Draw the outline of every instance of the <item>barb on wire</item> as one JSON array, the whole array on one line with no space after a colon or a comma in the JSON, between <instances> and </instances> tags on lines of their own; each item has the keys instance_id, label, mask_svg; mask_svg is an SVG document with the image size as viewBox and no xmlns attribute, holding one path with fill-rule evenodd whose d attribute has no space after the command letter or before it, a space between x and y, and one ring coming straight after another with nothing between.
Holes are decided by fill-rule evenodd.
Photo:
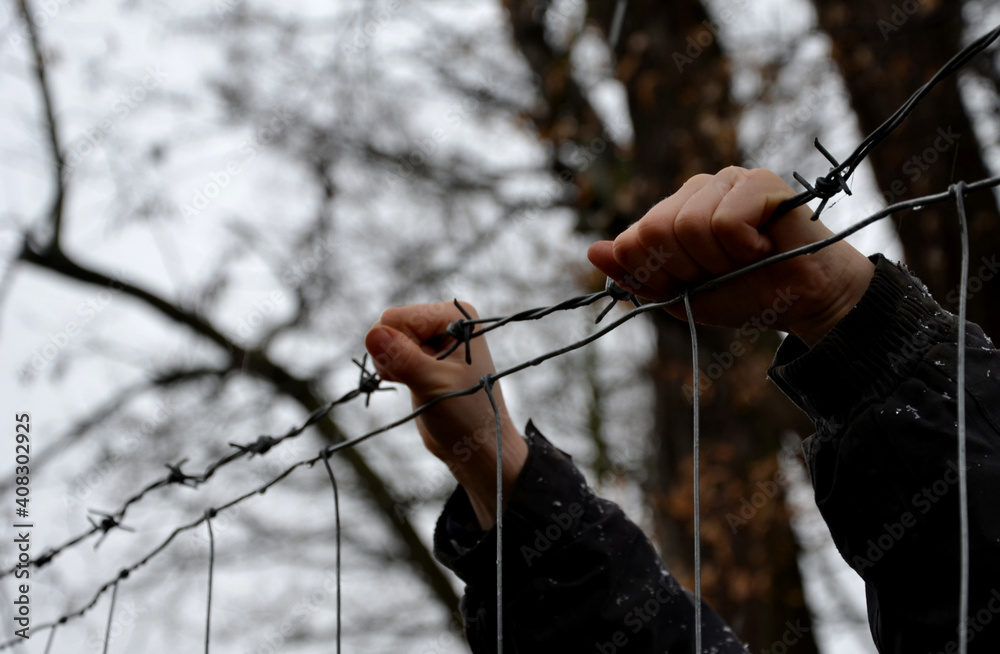
<instances>
[{"instance_id":1,"label":"barb on wire","mask_svg":"<svg viewBox=\"0 0 1000 654\"><path fill-rule=\"evenodd\" d=\"M455 321L448 326L447 335L456 340L448 349L438 356L439 361L445 359L464 343L466 347L466 361L470 363L469 341L473 338L482 336L489 332L511 323L538 320L559 311L572 310L588 306L606 297L613 297L608 289L600 292L587 295L574 297L551 306L531 309L504 317L497 317L472 319L455 299L455 303L467 318L463 320ZM484 324L488 325L475 332L472 327ZM634 304L638 305L638 301L632 296Z\"/></svg>"},{"instance_id":2,"label":"barb on wire","mask_svg":"<svg viewBox=\"0 0 1000 654\"><path fill-rule=\"evenodd\" d=\"M465 351L465 359L467 364L471 364L471 339L473 335L475 323L471 316L456 298L453 303L463 315L465 320L454 321L447 326L446 334L452 337L455 341L452 347L438 358L443 359L455 351L459 345L464 345Z\"/></svg>"},{"instance_id":3,"label":"barb on wire","mask_svg":"<svg viewBox=\"0 0 1000 654\"><path fill-rule=\"evenodd\" d=\"M614 280L608 278L606 282L605 291L612 299L608 304L595 319L595 324L599 324L608 313L616 306L619 301L629 301L636 307L640 306L638 299L634 294L621 288Z\"/></svg>"},{"instance_id":4,"label":"barb on wire","mask_svg":"<svg viewBox=\"0 0 1000 654\"><path fill-rule=\"evenodd\" d=\"M170 470L170 474L167 478L167 484L176 484L196 488L198 484L198 477L185 474L180 468L189 460L186 458L175 464L164 464Z\"/></svg>"},{"instance_id":5,"label":"barb on wire","mask_svg":"<svg viewBox=\"0 0 1000 654\"><path fill-rule=\"evenodd\" d=\"M134 530L121 524L112 514L108 514L93 510L91 512L104 517L100 522L96 522L92 517L88 516L87 519L93 527L93 530L102 532L102 534L94 546L95 551L111 530L117 528L125 531L134 532Z\"/></svg>"},{"instance_id":6,"label":"barb on wire","mask_svg":"<svg viewBox=\"0 0 1000 654\"><path fill-rule=\"evenodd\" d=\"M380 385L382 380L373 372L368 372L367 367L368 353L365 353L360 363L356 358L351 361L360 368L360 372L357 391L359 395L365 395L365 408L369 407L370 398L373 393L381 391L395 391L395 388L382 388Z\"/></svg>"},{"instance_id":7,"label":"barb on wire","mask_svg":"<svg viewBox=\"0 0 1000 654\"><path fill-rule=\"evenodd\" d=\"M900 211L954 200L954 193L948 191L890 205L882 210L827 238L793 250L771 256L737 270L716 277L687 290L686 295L690 297L713 289L722 284L765 267L800 256L817 252L880 220ZM359 436L323 448L317 456L295 462L269 481L215 508L217 514L230 509L278 484L299 468L313 465L339 451L355 447L379 434L385 433L412 420L439 403L451 398L470 395L484 390L484 380L467 388L439 395L400 418ZM579 340L489 375L491 383L575 350L595 341L641 314L669 307L685 301L685 294L660 302L641 304L587 336ZM36 632L52 629L57 625L82 616L94 606L103 594L119 580L146 564L165 550L178 535L198 527L205 519L204 514L190 523L178 527L142 559L123 569L117 578L102 585L95 593L90 602L74 612L65 614L55 621L34 627ZM1000 175L965 185L965 194L972 193L1000 186ZM19 638L0 643L0 651L20 643ZM595 295L597 300L608 295L606 291ZM566 302L548 308L554 311Z\"/></svg>"},{"instance_id":8,"label":"barb on wire","mask_svg":"<svg viewBox=\"0 0 1000 654\"><path fill-rule=\"evenodd\" d=\"M220 469L246 456L263 455L286 440L295 438L329 414L335 407L364 395L368 398L373 392L394 389L380 387L381 380L374 372L367 370L367 354L361 362L353 361L361 370L358 387L310 413L302 424L292 428L280 437L261 435L254 441L248 444L228 443L237 449L212 463L200 474L193 475L182 472L181 468L188 459L183 459L175 464L165 464L169 471L166 476L149 484L123 502L117 510L111 513L93 512L105 517L99 523L89 518L91 529L80 533L57 546L49 548L27 563L37 568L42 568L62 553L80 544L95 534L102 534L94 548L101 543L109 530L116 527L132 531L120 525L130 507L140 501L150 492L176 484L196 488L210 479ZM18 565L0 571L0 579L14 573Z\"/></svg>"},{"instance_id":9,"label":"barb on wire","mask_svg":"<svg viewBox=\"0 0 1000 654\"><path fill-rule=\"evenodd\" d=\"M894 132L905 119L938 83L953 74L975 56L984 50L1000 36L1000 25L971 43L940 68L934 76L914 93L899 109L865 139L844 161L840 163L816 141L816 146L834 166L826 176L818 178L814 186L810 185L796 172L794 176L807 190L781 203L766 222L772 221L816 198L823 200L812 219L818 219L829 199L841 190L847 191L846 180L850 178L867 156L880 144Z\"/></svg>"},{"instance_id":10,"label":"barb on wire","mask_svg":"<svg viewBox=\"0 0 1000 654\"><path fill-rule=\"evenodd\" d=\"M965 286L968 282L968 242L964 195L1000 186L1000 175L971 183L957 183L949 191L896 203L823 240L766 258L702 283L667 301L642 304L612 283L602 292L572 298L551 306L527 310L504 317L472 319L456 301L465 318L449 325L446 334L456 340L440 359L449 355L464 344L467 361L471 361L471 339L513 322L541 319L555 312L583 308L609 296L616 302L629 298L636 307L582 339L484 377L476 385L437 396L401 418L362 435L323 448L316 457L295 462L266 483L215 508L190 523L179 526L143 558L121 570L115 578L100 586L88 604L47 624L36 626L35 631L52 630L50 646L56 627L89 612L108 589L112 589L112 616L119 583L165 550L178 535L276 485L301 467L312 466L321 459L327 465L334 486L338 539L338 645L339 649L339 565L339 501L335 482L327 460L335 452L357 446L371 438L410 421L445 399L486 391L497 419L497 467L498 647L502 644L501 522L502 512L502 452L500 419L492 389L496 381L585 346L641 314L684 302L692 330L693 361L697 367L697 343L689 298L734 279L779 262L818 251L894 213L946 201L956 201L963 234L963 272L959 324L959 445L963 551L962 574L962 619L967 621L968 583L968 526L965 458L964 376L965 372ZM365 394L367 407L371 394L382 389L378 376L366 370L367 358L354 362L361 370L357 388L309 414L303 424L278 437L263 435L247 445L232 444L237 450L210 464L201 475L188 475L180 470L186 460L167 465L169 474L132 495L115 513L92 512L104 517L99 523L89 518L92 528L29 562L40 568L58 555L100 531L98 546L112 528L130 530L121 524L127 509L153 490L175 484L195 487L209 479L217 470L245 456L263 455L286 439L296 437L328 414L336 406ZM832 196L842 191L850 193L847 181L861 161L903 121L930 89L1000 37L999 26L956 55L844 161L839 163L818 141L816 145L834 167L813 186L796 176L808 190L781 204L769 220L815 198L823 199L818 215ZM698 377L695 373L695 415L694 448L698 451ZM11 648L21 641L17 639L0 643L0 650ZM698 466L695 462L695 499L698 503ZM700 617L696 617L696 639L700 640ZM13 573L17 566L0 572L0 578ZM598 318L599 323L611 309L607 306ZM700 581L696 581L696 594L700 594ZM700 569L700 558L696 558L696 569ZM696 612L700 614L700 602L696 602Z\"/></svg>"}]
</instances>

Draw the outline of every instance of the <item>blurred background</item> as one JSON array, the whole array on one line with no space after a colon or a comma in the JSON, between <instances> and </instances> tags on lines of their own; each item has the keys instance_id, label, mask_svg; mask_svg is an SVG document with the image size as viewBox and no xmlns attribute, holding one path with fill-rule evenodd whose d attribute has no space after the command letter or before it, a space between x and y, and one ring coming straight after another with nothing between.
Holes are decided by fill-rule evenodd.
<instances>
[{"instance_id":1,"label":"blurred background","mask_svg":"<svg viewBox=\"0 0 1000 654\"><path fill-rule=\"evenodd\" d=\"M736 164L817 178L830 168L812 140L843 158L967 42L1000 23L1000 2L967 0L448 1L6 0L0 7L0 382L5 431L14 432L13 413L30 412L33 428L31 486L34 556L78 534L179 460L190 474L261 434L280 435L324 403L356 387L365 330L390 305L463 298L485 315L502 315L604 288L583 254L593 240L612 237L692 175ZM812 426L764 377L780 333L701 329L704 595L754 651L769 651L798 624L791 652L872 652L861 581L839 558L817 513L797 448ZM622 504L654 541L671 571L692 588L691 365L687 327L665 316L642 316L589 346L502 381L509 408L520 425L529 419L577 461L599 493ZM454 485L445 467L424 451L412 422L331 459L342 489L344 651L466 653L456 613L462 585L430 556L434 519ZM216 517L212 650L245 653L331 651L335 632L333 500L324 470L300 469L270 491ZM319 424L267 453L227 467L197 490L173 484L142 499L99 544L97 534L31 574L34 625L79 609L123 567L140 559L180 525L272 478L297 460L406 414L409 396L397 391L339 407ZM894 201L946 190L954 180L974 181L998 172L1000 70L995 47L940 86L854 176L852 197L839 200L824 219L838 230ZM119 587L108 652L197 652L203 647L208 561L208 531L187 531ZM896 215L851 237L860 250L906 260L947 309L958 310L958 225L950 205ZM507 367L590 334L598 306L499 330L489 337L497 367ZM51 652L102 652L110 599L107 592L85 616L58 628ZM991 261L1000 247L995 195L969 197L972 262ZM969 315L992 335L1000 334L996 281L973 278ZM0 455L3 569L12 566L13 455ZM0 581L2 639L12 638L12 577ZM40 632L14 651L43 652L49 634Z\"/></svg>"}]
</instances>

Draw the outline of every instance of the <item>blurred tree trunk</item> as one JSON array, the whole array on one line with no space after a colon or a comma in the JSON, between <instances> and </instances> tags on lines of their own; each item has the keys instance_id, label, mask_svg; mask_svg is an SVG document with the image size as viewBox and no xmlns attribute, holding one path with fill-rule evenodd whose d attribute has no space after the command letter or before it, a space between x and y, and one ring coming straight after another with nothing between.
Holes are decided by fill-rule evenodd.
<instances>
[{"instance_id":1,"label":"blurred tree trunk","mask_svg":"<svg viewBox=\"0 0 1000 654\"><path fill-rule=\"evenodd\" d=\"M729 65L720 50L704 7L696 0L661 3L629 3L616 53L616 77L625 86L636 143L628 153L614 147L615 129L606 129L571 70L569 53L559 49L546 38L544 13L549 4L536 0L507 0L515 40L537 77L543 104L530 115L540 137L553 143L553 170L568 182L570 202L579 211L581 228L610 238L694 174L718 170L739 160L736 139L736 107L731 103ZM764 377L778 339L773 333L754 331L742 337L736 330L702 329L699 333L704 386L702 392L702 541L704 597L755 651L772 646L793 623L811 625L797 563L798 547L791 528L777 465L781 434L788 429L808 430L801 415ZM656 456L647 495L654 509L656 537L669 568L685 586L693 589L692 424L689 386L692 373L688 327L664 314L656 316L657 356L649 368L657 399L654 440ZM589 6L589 21L608 35L616 2L593 0ZM807 654L818 650L809 630L794 649Z\"/></svg>"},{"instance_id":2,"label":"blurred tree trunk","mask_svg":"<svg viewBox=\"0 0 1000 654\"><path fill-rule=\"evenodd\" d=\"M962 47L962 2L815 0L821 28L832 38L832 55L841 70L863 133L870 134ZM969 114L962 102L955 75L941 83L882 146L869 156L881 192L890 203L947 190L956 181L974 182L989 176ZM894 216L908 263L942 305L953 311L958 311L960 264L959 228L954 203L936 205ZM971 251L969 319L981 325L989 334L1000 335L1000 310L995 282L989 282L1000 259L1000 232L997 228L998 208L994 194L981 192L967 197Z\"/></svg>"}]
</instances>

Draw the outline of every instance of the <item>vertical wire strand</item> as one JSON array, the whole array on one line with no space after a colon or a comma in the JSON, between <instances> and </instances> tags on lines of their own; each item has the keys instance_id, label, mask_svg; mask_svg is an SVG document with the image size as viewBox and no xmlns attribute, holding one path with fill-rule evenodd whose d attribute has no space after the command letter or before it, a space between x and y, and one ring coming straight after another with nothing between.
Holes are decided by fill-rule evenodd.
<instances>
[{"instance_id":1,"label":"vertical wire strand","mask_svg":"<svg viewBox=\"0 0 1000 654\"><path fill-rule=\"evenodd\" d=\"M503 648L503 634L502 611L503 594L502 581L502 514L503 510L502 471L502 426L498 406L493 393L493 387L494 381L491 375L485 375L482 380L484 389L489 399L494 413L496 433L496 458L497 462L496 473L496 548L497 570L497 650L498 654L502 654Z\"/></svg>"},{"instance_id":2,"label":"vertical wire strand","mask_svg":"<svg viewBox=\"0 0 1000 654\"><path fill-rule=\"evenodd\" d=\"M211 523L211 519L215 514L215 510L210 508L206 510L205 517L209 538L209 555L208 578L208 586L206 608L205 645L205 654L209 654L211 625L211 614L215 551L214 546L214 536Z\"/></svg>"},{"instance_id":3,"label":"vertical wire strand","mask_svg":"<svg viewBox=\"0 0 1000 654\"><path fill-rule=\"evenodd\" d=\"M338 486L333 472L328 460L328 456L323 456L322 459L332 485L334 498L335 518L335 534L336 556L335 563L337 616L336 617L336 650L338 654L341 652L342 615L341 606L341 530Z\"/></svg>"},{"instance_id":4,"label":"vertical wire strand","mask_svg":"<svg viewBox=\"0 0 1000 654\"><path fill-rule=\"evenodd\" d=\"M697 332L690 301L689 291L684 292L684 302L687 320L689 325L692 354L693 395L692 399L693 411L693 439L692 448L693 468L694 556L695 590L695 654L702 654L701 584L700 507L700 391L698 345Z\"/></svg>"},{"instance_id":5,"label":"vertical wire strand","mask_svg":"<svg viewBox=\"0 0 1000 654\"><path fill-rule=\"evenodd\" d=\"M47 641L46 648L45 646L44 654L49 654L53 643L55 634L59 626L54 626L50 632L50 635Z\"/></svg>"},{"instance_id":6,"label":"vertical wire strand","mask_svg":"<svg viewBox=\"0 0 1000 654\"><path fill-rule=\"evenodd\" d=\"M966 441L966 396L965 392L966 362L966 332L969 255L968 225L964 201L965 183L960 182L952 186L961 229L961 254L962 252L958 328L957 374L958 378L958 422L957 426L958 448L961 551L960 564L959 654L967 654L968 609L969 599L969 530Z\"/></svg>"},{"instance_id":7,"label":"vertical wire strand","mask_svg":"<svg viewBox=\"0 0 1000 654\"><path fill-rule=\"evenodd\" d=\"M103 649L103 654L107 654L110 640L110 636L118 588L120 581L116 581L113 585L108 618Z\"/></svg>"}]
</instances>

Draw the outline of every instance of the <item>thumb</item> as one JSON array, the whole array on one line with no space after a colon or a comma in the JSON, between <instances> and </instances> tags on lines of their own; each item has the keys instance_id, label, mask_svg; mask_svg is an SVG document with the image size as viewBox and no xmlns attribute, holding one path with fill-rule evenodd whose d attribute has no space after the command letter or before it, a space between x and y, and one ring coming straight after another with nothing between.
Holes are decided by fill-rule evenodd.
<instances>
[{"instance_id":1,"label":"thumb","mask_svg":"<svg viewBox=\"0 0 1000 654\"><path fill-rule=\"evenodd\" d=\"M420 385L420 375L426 356L414 341L395 329L381 325L376 325L366 334L365 341L366 348L373 358L375 368L381 378L387 381L401 382L412 388Z\"/></svg>"}]
</instances>

